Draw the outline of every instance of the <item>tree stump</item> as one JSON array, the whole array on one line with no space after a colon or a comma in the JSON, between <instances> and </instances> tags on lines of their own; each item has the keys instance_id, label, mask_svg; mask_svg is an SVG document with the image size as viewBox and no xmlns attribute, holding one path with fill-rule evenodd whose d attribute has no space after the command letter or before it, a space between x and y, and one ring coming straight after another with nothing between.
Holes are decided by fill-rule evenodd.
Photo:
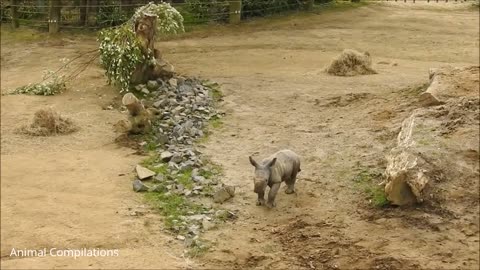
<instances>
[{"instance_id":1,"label":"tree stump","mask_svg":"<svg viewBox=\"0 0 480 270\"><path fill-rule=\"evenodd\" d=\"M158 114L158 110L151 108L146 109L143 104L133 93L128 93L123 96L122 100L122 104L126 107L129 112L129 126L125 127L126 131L132 134L143 134L148 133L151 129L152 123L151 125L151 120L154 115Z\"/></svg>"},{"instance_id":2,"label":"tree stump","mask_svg":"<svg viewBox=\"0 0 480 270\"><path fill-rule=\"evenodd\" d=\"M174 67L166 61L162 59L162 56L159 50L155 49L155 29L157 16L145 14L137 19L134 23L134 27L135 33L140 42L142 52L147 59L154 58L154 61L148 61L147 63L138 65L135 70L132 76L132 84L141 84L145 83L149 80L155 80L159 78L164 79L170 79L174 74Z\"/></svg>"}]
</instances>

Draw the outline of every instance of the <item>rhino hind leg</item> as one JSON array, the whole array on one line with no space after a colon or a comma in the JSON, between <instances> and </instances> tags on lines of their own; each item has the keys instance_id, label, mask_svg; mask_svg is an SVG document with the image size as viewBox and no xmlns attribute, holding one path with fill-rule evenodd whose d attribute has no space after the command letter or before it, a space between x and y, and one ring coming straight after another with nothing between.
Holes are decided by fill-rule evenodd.
<instances>
[{"instance_id":1,"label":"rhino hind leg","mask_svg":"<svg viewBox=\"0 0 480 270\"><path fill-rule=\"evenodd\" d=\"M291 177L285 181L286 185L287 185L287 189L285 191L286 194L291 194L295 193L295 187L296 178L298 171L296 170L295 169L292 173Z\"/></svg>"}]
</instances>

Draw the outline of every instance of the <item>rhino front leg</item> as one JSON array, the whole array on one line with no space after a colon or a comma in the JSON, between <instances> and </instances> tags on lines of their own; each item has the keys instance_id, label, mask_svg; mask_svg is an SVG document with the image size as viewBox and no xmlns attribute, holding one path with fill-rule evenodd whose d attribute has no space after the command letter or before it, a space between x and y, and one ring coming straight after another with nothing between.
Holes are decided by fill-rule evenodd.
<instances>
[{"instance_id":1,"label":"rhino front leg","mask_svg":"<svg viewBox=\"0 0 480 270\"><path fill-rule=\"evenodd\" d=\"M258 195L258 197L256 205L258 206L263 205L265 204L264 193L265 192L260 192L256 194Z\"/></svg>"},{"instance_id":2,"label":"rhino front leg","mask_svg":"<svg viewBox=\"0 0 480 270\"><path fill-rule=\"evenodd\" d=\"M280 187L280 184L282 183L276 183L271 186L268 196L268 199L266 205L268 208L272 208L276 206L275 199L275 198Z\"/></svg>"}]
</instances>

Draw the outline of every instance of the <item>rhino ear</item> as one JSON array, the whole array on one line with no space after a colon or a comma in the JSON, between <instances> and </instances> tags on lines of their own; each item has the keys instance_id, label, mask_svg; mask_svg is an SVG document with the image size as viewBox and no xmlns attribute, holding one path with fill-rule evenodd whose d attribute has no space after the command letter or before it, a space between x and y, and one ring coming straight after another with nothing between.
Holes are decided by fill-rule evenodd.
<instances>
[{"instance_id":1,"label":"rhino ear","mask_svg":"<svg viewBox=\"0 0 480 270\"><path fill-rule=\"evenodd\" d=\"M256 161L250 156L249 155L249 160L253 167L254 166L256 168L258 168L258 165Z\"/></svg>"},{"instance_id":2,"label":"rhino ear","mask_svg":"<svg viewBox=\"0 0 480 270\"><path fill-rule=\"evenodd\" d=\"M276 162L277 158L273 158L267 165L267 167L272 167Z\"/></svg>"}]
</instances>

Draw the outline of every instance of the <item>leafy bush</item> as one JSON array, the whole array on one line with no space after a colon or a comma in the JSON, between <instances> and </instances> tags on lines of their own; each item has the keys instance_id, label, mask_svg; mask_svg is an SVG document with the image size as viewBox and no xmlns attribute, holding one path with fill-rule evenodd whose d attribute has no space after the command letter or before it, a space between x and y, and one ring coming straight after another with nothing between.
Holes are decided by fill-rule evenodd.
<instances>
[{"instance_id":1,"label":"leafy bush","mask_svg":"<svg viewBox=\"0 0 480 270\"><path fill-rule=\"evenodd\" d=\"M146 64L149 60L153 65L155 62L153 55L143 55L140 43L135 34L134 29L134 21L145 14L153 15L157 16L157 23L156 28L157 34L175 34L184 31L183 18L179 12L167 3L155 4L152 2L137 9L131 19L124 24L118 27L105 29L99 32L98 40L100 44L100 58L102 65L106 70L106 75L109 83L114 83L121 88L121 91L128 91L133 73L140 64Z\"/></svg>"},{"instance_id":2,"label":"leafy bush","mask_svg":"<svg viewBox=\"0 0 480 270\"><path fill-rule=\"evenodd\" d=\"M186 6L184 10L189 16L187 16L189 19L188 23L195 23L193 22L201 23L201 22L225 20L229 17L229 9L228 2L224 0L214 0L210 1L200 0L186 0Z\"/></svg>"},{"instance_id":3,"label":"leafy bush","mask_svg":"<svg viewBox=\"0 0 480 270\"><path fill-rule=\"evenodd\" d=\"M99 8L96 16L97 26L109 27L116 26L121 24L128 20L128 14L124 11L122 9L120 5L115 5L114 0L106 0Z\"/></svg>"},{"instance_id":4,"label":"leafy bush","mask_svg":"<svg viewBox=\"0 0 480 270\"><path fill-rule=\"evenodd\" d=\"M66 89L65 76L60 76L52 71L45 71L42 82L33 84L29 84L15 89L11 94L19 94L40 95L45 95L43 96L53 95L61 93Z\"/></svg>"},{"instance_id":5,"label":"leafy bush","mask_svg":"<svg viewBox=\"0 0 480 270\"><path fill-rule=\"evenodd\" d=\"M214 0L210 1L202 0L186 0L186 8L184 11L187 15L185 16L192 17L192 22L202 22L215 20L216 21L227 20L229 16L229 3L225 0ZM244 18L260 16L265 16L276 13L291 10L296 10L303 7L303 2L296 0L264 0L260 1L256 0L242 0L242 17ZM331 0L321 0L326 2Z\"/></svg>"},{"instance_id":6,"label":"leafy bush","mask_svg":"<svg viewBox=\"0 0 480 270\"><path fill-rule=\"evenodd\" d=\"M182 15L173 7L169 3L155 4L151 1L150 3L137 9L129 22L133 23L137 19L145 14L152 14L157 16L157 25L156 29L157 33L165 35L170 34L176 34L184 32L184 28L183 23L184 20Z\"/></svg>"},{"instance_id":7,"label":"leafy bush","mask_svg":"<svg viewBox=\"0 0 480 270\"><path fill-rule=\"evenodd\" d=\"M242 0L242 17L246 18L250 17L261 16L265 16L276 13L291 10L296 10L302 8L302 1L292 0L267 0L263 1L251 0Z\"/></svg>"},{"instance_id":8,"label":"leafy bush","mask_svg":"<svg viewBox=\"0 0 480 270\"><path fill-rule=\"evenodd\" d=\"M116 28L111 28L100 31L98 39L100 43L100 60L102 65L106 70L106 75L109 84L113 82L120 87L122 91L127 91L130 84L130 79L137 65L145 61L145 57L142 52L138 39L136 37L132 25L126 24Z\"/></svg>"}]
</instances>

